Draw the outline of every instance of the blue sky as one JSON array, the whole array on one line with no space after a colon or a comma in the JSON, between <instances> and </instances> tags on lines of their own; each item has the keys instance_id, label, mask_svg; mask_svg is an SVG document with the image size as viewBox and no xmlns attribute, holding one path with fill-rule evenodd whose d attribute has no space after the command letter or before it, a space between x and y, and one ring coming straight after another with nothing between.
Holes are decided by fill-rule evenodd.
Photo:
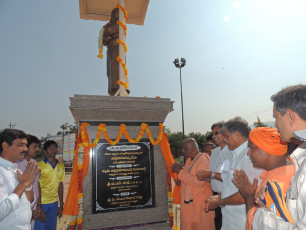
<instances>
[{"instance_id":1,"label":"blue sky","mask_svg":"<svg viewBox=\"0 0 306 230\"><path fill-rule=\"evenodd\" d=\"M166 119L165 125L173 131L181 131L179 70L175 68L172 62L175 58L184 57L188 62L182 70L184 101L185 127L186 132L205 132L209 130L212 123L222 120L227 120L238 115L244 117L251 125L259 114L261 121L273 121L271 95L286 86L305 82L306 67L305 63L306 51L306 2L302 0L241 0L238 8L234 8L235 1L221 0L199 1L150 0L144 26L128 25L127 43L128 47L127 60L131 96L142 97L153 97L158 96L175 101L174 110ZM100 28L105 22L79 19L79 1L0 0L0 95L1 101L0 128L6 128L10 123L16 123L15 127L41 137L49 133L54 135L58 131L61 124L67 122L72 124L74 121L69 109L69 98L75 94L107 95L106 60L97 59L97 40Z\"/></svg>"}]
</instances>

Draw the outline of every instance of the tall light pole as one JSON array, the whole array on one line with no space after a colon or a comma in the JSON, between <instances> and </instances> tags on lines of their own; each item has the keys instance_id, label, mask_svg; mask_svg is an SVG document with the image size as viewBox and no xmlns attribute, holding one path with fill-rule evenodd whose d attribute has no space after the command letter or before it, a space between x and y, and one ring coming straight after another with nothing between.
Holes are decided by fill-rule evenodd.
<instances>
[{"instance_id":1,"label":"tall light pole","mask_svg":"<svg viewBox=\"0 0 306 230\"><path fill-rule=\"evenodd\" d=\"M186 64L186 60L183 58L181 58L181 63L177 57L173 62L175 66L176 67L180 69L180 80L181 96L181 103L182 119L182 124L183 138L182 138L184 142L184 134L185 136L184 127L184 120L183 103L183 98L182 85L181 68L183 68Z\"/></svg>"}]
</instances>

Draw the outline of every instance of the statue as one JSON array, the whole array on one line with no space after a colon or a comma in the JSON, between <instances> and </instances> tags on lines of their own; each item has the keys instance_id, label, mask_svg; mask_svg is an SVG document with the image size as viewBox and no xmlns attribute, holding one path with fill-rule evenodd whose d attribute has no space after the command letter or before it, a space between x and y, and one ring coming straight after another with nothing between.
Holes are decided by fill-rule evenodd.
<instances>
[{"instance_id":1,"label":"statue","mask_svg":"<svg viewBox=\"0 0 306 230\"><path fill-rule=\"evenodd\" d=\"M103 39L103 45L108 47L107 48L107 67L108 87L108 91L109 95L114 96L119 89L119 85L116 83L119 79L119 65L120 65L117 60L117 58L119 55L119 44L117 43L117 39L119 39L119 24L118 26L117 22L119 19L119 10L118 8L114 8L111 13L111 18L109 22L102 28L104 28ZM127 93L129 94L129 89L126 89Z\"/></svg>"}]
</instances>

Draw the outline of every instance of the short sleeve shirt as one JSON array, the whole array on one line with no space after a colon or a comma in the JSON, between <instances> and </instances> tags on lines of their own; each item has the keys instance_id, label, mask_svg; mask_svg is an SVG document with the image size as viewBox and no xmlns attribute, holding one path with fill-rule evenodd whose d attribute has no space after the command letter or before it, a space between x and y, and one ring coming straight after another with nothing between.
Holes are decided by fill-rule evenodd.
<instances>
[{"instance_id":1,"label":"short sleeve shirt","mask_svg":"<svg viewBox=\"0 0 306 230\"><path fill-rule=\"evenodd\" d=\"M61 163L56 160L56 162L55 166L49 161L46 158L42 161L38 162L38 166L40 167L41 172L39 180L40 184L41 192L41 203L44 204L48 204L53 203L58 201L58 190L59 184L65 180L65 169L63 163Z\"/></svg>"}]
</instances>

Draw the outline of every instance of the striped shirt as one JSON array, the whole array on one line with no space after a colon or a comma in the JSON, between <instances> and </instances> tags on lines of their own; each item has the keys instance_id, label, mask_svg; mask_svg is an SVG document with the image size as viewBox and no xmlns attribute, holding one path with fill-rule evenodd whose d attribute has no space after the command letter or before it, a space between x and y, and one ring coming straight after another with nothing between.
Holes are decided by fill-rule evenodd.
<instances>
[{"instance_id":1,"label":"striped shirt","mask_svg":"<svg viewBox=\"0 0 306 230\"><path fill-rule=\"evenodd\" d=\"M305 142L297 148L291 155L295 165L296 172L294 177L292 178L290 187L287 193L286 202L291 215L294 221L294 224L284 221L284 219L277 216L273 213L269 212L266 208L259 208L256 212L254 216L253 223L253 229L255 230L259 229L272 230L283 230L306 229L306 209L305 211L306 203L306 146L306 142Z\"/></svg>"}]
</instances>

